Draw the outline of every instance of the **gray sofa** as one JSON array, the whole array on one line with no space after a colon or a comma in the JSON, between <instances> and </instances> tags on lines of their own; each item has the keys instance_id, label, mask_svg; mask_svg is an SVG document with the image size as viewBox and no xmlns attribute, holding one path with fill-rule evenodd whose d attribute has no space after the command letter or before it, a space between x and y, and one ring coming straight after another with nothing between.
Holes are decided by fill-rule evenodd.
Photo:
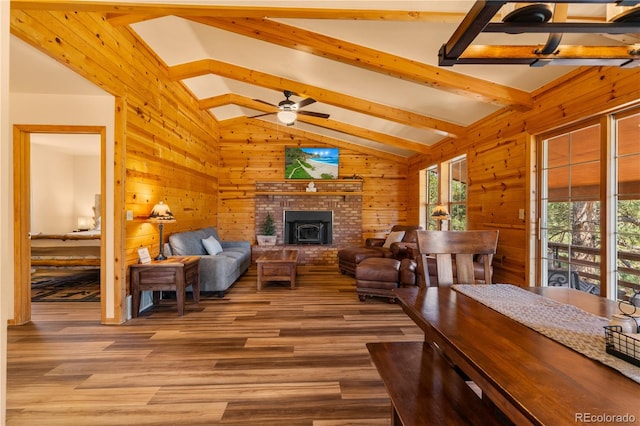
<instances>
[{"instance_id":1,"label":"gray sofa","mask_svg":"<svg viewBox=\"0 0 640 426\"><path fill-rule=\"evenodd\" d=\"M224 297L224 292L248 269L251 263L251 246L249 241L221 241L214 227L209 227L197 230L181 232L170 235L169 240L165 247L165 254L169 256L199 256L200 292L217 292L220 297ZM208 255L201 240L213 237L220 243L223 251L215 255Z\"/></svg>"}]
</instances>

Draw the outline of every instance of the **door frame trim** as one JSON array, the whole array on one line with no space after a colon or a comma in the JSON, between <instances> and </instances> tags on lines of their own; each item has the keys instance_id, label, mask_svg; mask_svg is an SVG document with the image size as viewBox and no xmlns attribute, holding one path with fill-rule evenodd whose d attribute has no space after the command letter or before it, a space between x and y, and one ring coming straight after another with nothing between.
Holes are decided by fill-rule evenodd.
<instances>
[{"instance_id":1,"label":"door frame trim","mask_svg":"<svg viewBox=\"0 0 640 426\"><path fill-rule=\"evenodd\" d=\"M31 153L31 134L40 133L99 134L101 139L100 146L100 192L101 205L99 214L101 218L103 233L108 226L108 219L105 214L106 194L106 126L62 125L23 125L13 125L13 163L14 225L14 269L15 273L14 286L14 317L10 324L19 325L31 322L31 246L29 237L31 218L31 199L30 195L31 183ZM100 250L101 265L100 270L100 304L101 316L104 316L105 309L106 279L106 248L105 239L101 237Z\"/></svg>"}]
</instances>

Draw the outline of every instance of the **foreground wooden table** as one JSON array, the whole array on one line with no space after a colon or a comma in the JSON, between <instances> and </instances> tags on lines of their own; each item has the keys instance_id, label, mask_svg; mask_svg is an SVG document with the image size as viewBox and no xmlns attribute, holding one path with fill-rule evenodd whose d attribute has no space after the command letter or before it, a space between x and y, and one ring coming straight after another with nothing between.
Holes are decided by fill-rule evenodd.
<instances>
[{"instance_id":1,"label":"foreground wooden table","mask_svg":"<svg viewBox=\"0 0 640 426\"><path fill-rule=\"evenodd\" d=\"M296 271L298 256L298 250L278 250L266 251L256 259L257 269L257 289L261 291L263 283L270 281L286 281L290 282L291 289L295 288Z\"/></svg>"},{"instance_id":2,"label":"foreground wooden table","mask_svg":"<svg viewBox=\"0 0 640 426\"><path fill-rule=\"evenodd\" d=\"M395 290L405 312L425 331L425 340L437 344L447 356L478 385L489 399L517 425L574 425L584 423L597 423L598 416L626 416L630 421L617 420L618 424L638 424L640 420L640 385L616 371L596 361L590 359L487 307L478 302L447 287L405 288ZM571 304L597 315L608 317L618 309L615 302L567 288L539 288L531 290L563 303ZM610 417L608 423L617 423Z\"/></svg>"},{"instance_id":3,"label":"foreground wooden table","mask_svg":"<svg viewBox=\"0 0 640 426\"><path fill-rule=\"evenodd\" d=\"M176 257L144 264L135 264L130 266L132 302L132 317L137 318L139 311L141 291L153 291L154 305L159 301L159 291L176 291L178 315L182 316L184 312L185 288L191 285L194 303L199 303L200 288L199 283L199 257Z\"/></svg>"}]
</instances>

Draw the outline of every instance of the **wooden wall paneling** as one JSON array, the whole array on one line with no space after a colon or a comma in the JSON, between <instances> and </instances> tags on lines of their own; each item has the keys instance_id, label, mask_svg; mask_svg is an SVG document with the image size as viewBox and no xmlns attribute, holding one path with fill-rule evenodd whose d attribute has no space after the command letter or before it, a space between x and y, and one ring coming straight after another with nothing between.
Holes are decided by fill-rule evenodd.
<instances>
[{"instance_id":1,"label":"wooden wall paneling","mask_svg":"<svg viewBox=\"0 0 640 426\"><path fill-rule=\"evenodd\" d=\"M217 161L215 149L209 149L211 135L195 131L198 127L187 122L180 124L183 119L169 121L164 117L174 108L159 112L148 112L146 116L139 114L137 118L131 120L132 127L142 131L130 140L128 161L129 166L127 182L131 185L142 181L146 183L147 193L132 193L132 198L136 198L138 203L147 204L142 209L147 214L155 203L162 200L170 206L178 222L166 229L165 241L171 233L186 229L192 229L204 226L215 226L215 210L211 210L210 206L215 204L217 189L214 176ZM153 241L152 251L159 251L160 241ZM139 111L139 107L135 106L135 111ZM138 246L133 246L134 252ZM190 130L185 129L190 126Z\"/></svg>"},{"instance_id":2,"label":"wooden wall paneling","mask_svg":"<svg viewBox=\"0 0 640 426\"><path fill-rule=\"evenodd\" d=\"M116 186L122 185L122 195L116 194L114 205L116 213L124 215L124 210L133 210L136 216L145 216L161 195L177 213L178 220L167 233L217 224L217 187L216 175L219 156L217 122L207 111L200 110L197 102L182 84L168 79L165 66L145 45L138 42L127 27L112 27L100 13L29 11L11 9L11 32L68 66L79 74L116 96L126 96L126 100L117 106L123 111L122 140L114 142L122 144L123 163L121 179L116 175ZM124 231L123 241L116 240L116 280L126 280L127 265L137 260L137 247L148 246L152 252L158 249L157 229L130 222L119 224ZM116 305L121 306L124 295L115 301Z\"/></svg>"},{"instance_id":3,"label":"wooden wall paneling","mask_svg":"<svg viewBox=\"0 0 640 426\"><path fill-rule=\"evenodd\" d=\"M275 132L262 126L243 120L220 128L220 151L218 217L221 231L227 239L247 239L255 242L255 181L284 180L284 147L289 146L326 146L321 142L311 140L296 134L287 134L283 126L277 126ZM384 235L394 223L406 223L407 189L407 176L408 166L406 161L392 161L386 156L378 157L368 152L363 153L341 146L339 173L340 177L358 175L364 178L362 218L363 241L368 236Z\"/></svg>"},{"instance_id":4,"label":"wooden wall paneling","mask_svg":"<svg viewBox=\"0 0 640 426\"><path fill-rule=\"evenodd\" d=\"M528 214L534 183L530 179L530 145L535 140L530 135L540 134L600 114L637 103L640 98L640 70L609 67L583 67L562 80L560 85L549 85L534 93L534 107L530 110L505 107L470 127L466 136L456 140L447 139L433 146L431 155L418 155L410 160L409 176L416 179L420 170L438 162L446 160L463 153L467 153L470 185L468 198L470 229L481 228L489 225L500 229L498 253L494 261L495 273L494 282L509 282L525 285L530 285L526 271L530 256L530 240L536 235L529 227L534 223L517 219L517 210L523 207ZM409 204L418 206L418 194L411 192ZM417 216L417 210L410 210L410 220Z\"/></svg>"},{"instance_id":5,"label":"wooden wall paneling","mask_svg":"<svg viewBox=\"0 0 640 426\"><path fill-rule=\"evenodd\" d=\"M528 286L529 284L526 278L525 263L528 252L527 247L528 243L527 238L527 234L524 228L511 228L502 226L500 232L498 246L498 251L494 259L494 276L493 281L496 283L510 283L522 286Z\"/></svg>"},{"instance_id":6,"label":"wooden wall paneling","mask_svg":"<svg viewBox=\"0 0 640 426\"><path fill-rule=\"evenodd\" d=\"M519 209L526 209L528 204L526 189L527 163L526 134L513 139L487 142L479 145L474 145L467 155L468 185L468 210L467 223L468 229L498 229L500 233L498 250L494 260L494 281L499 282L508 282L524 285L525 256L523 250L525 246L525 221L520 219L518 213ZM512 272L505 270L509 264ZM514 267L519 273L513 274Z\"/></svg>"},{"instance_id":7,"label":"wooden wall paneling","mask_svg":"<svg viewBox=\"0 0 640 426\"><path fill-rule=\"evenodd\" d=\"M105 245L102 243L101 254L101 295L107 295L101 298L101 323L106 324L117 324L126 321L127 270L129 263L123 253L128 228L125 221L124 212L125 200L124 196L126 179L126 124L128 116L125 97L118 96L115 100L114 137L114 163L113 168L114 178L114 214L111 226L108 222L102 224L102 234L106 235L113 231L114 247L113 283L105 279L110 271L107 271L108 263L105 253ZM105 192L103 189L101 197L103 209L107 202ZM108 310L111 303L113 314ZM100 186L105 187L106 182L102 182Z\"/></svg>"},{"instance_id":8,"label":"wooden wall paneling","mask_svg":"<svg viewBox=\"0 0 640 426\"><path fill-rule=\"evenodd\" d=\"M508 139L490 138L483 140L459 141L462 145L466 145L465 151L454 150L454 144L444 143L435 150L429 158L412 161L410 168L413 175L417 176L419 170L451 158L464 152L467 156L468 185L467 202L467 229L499 229L500 235L497 254L494 258L494 282L508 282L520 285L525 285L525 244L526 226L523 220L518 219L518 211L522 208L526 209L528 205L526 186L527 166L526 147L527 135L521 134L516 137ZM418 205L418 198L412 198L412 204Z\"/></svg>"}]
</instances>

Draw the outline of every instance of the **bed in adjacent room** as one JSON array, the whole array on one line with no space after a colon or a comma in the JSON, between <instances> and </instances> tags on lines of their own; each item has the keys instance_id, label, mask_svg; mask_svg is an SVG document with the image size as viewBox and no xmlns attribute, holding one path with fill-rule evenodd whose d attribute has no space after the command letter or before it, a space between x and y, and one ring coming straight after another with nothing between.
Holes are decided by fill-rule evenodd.
<instances>
[{"instance_id":1,"label":"bed in adjacent room","mask_svg":"<svg viewBox=\"0 0 640 426\"><path fill-rule=\"evenodd\" d=\"M47 234L41 233L31 234L31 264L32 268L54 268L58 267L71 268L100 268L100 260L101 232L98 228L93 230L72 232L61 234Z\"/></svg>"}]
</instances>

